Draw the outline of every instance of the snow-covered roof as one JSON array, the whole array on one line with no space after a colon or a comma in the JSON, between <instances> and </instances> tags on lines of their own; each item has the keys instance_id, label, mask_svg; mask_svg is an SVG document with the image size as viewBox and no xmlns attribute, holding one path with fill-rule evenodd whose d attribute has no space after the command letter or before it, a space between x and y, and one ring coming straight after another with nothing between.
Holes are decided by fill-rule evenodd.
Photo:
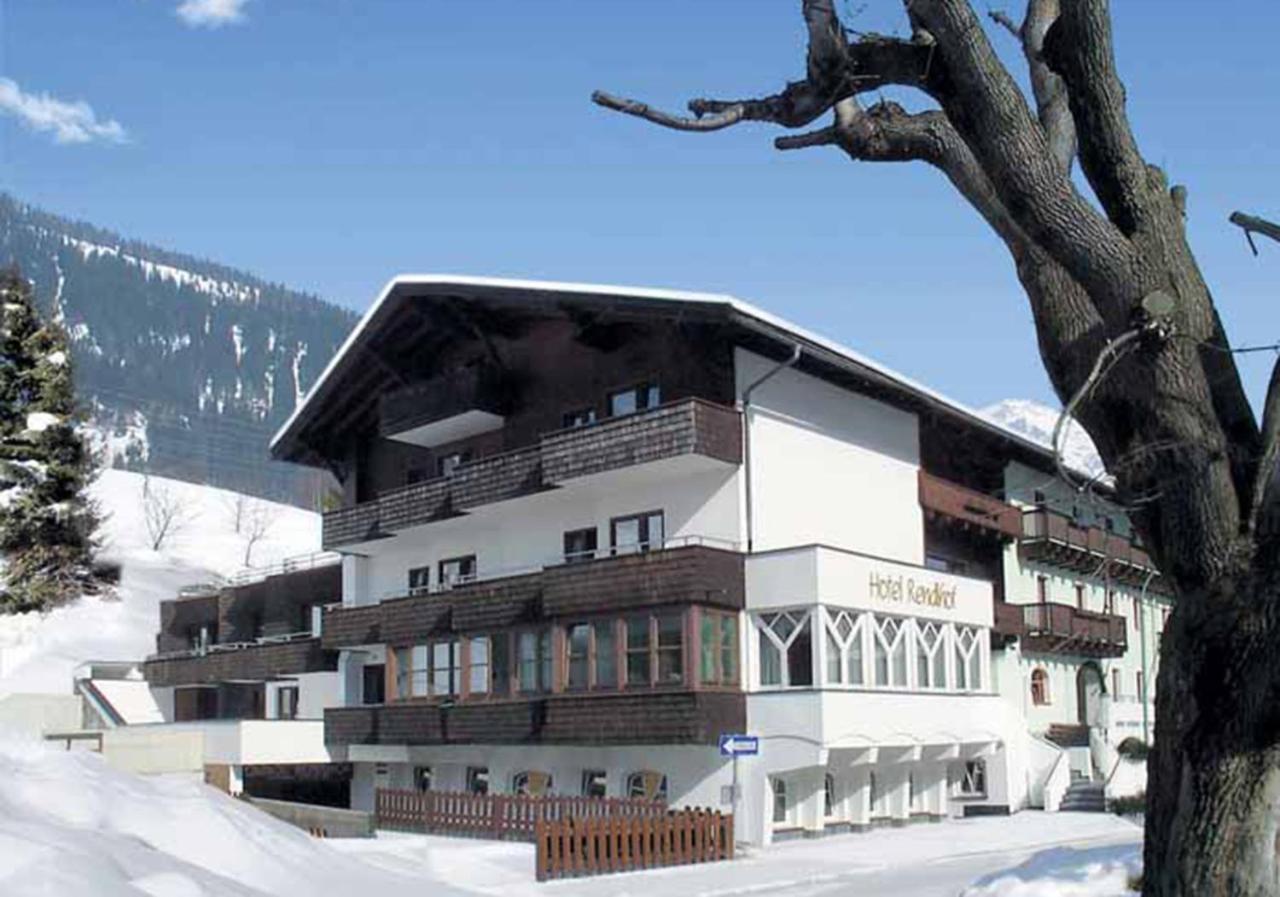
<instances>
[{"instance_id":1,"label":"snow-covered roof","mask_svg":"<svg viewBox=\"0 0 1280 897\"><path fill-rule=\"evenodd\" d=\"M507 291L512 293L534 291L566 295L612 296L724 309L743 321L773 331L775 336L821 350L843 366L872 373L904 390L983 429L1005 438L1038 455L1053 458L1050 448L911 378L848 347L731 295L666 289L597 284L500 278L445 274L401 274L391 279L329 362L315 383L272 439L270 446L273 451L298 425L309 407L355 347L383 308L399 291L416 288L459 288L456 298L468 299L464 288L471 287L488 294Z\"/></svg>"}]
</instances>

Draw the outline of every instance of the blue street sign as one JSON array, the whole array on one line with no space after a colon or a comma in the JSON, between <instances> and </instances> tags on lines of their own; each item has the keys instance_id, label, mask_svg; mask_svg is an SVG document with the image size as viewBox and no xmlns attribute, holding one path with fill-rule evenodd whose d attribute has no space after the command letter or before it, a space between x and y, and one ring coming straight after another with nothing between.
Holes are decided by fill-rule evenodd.
<instances>
[{"instance_id":1,"label":"blue street sign","mask_svg":"<svg viewBox=\"0 0 1280 897\"><path fill-rule=\"evenodd\" d=\"M732 757L739 756L753 756L759 754L759 740L757 736L742 734L721 734L719 741L719 749L722 756Z\"/></svg>"}]
</instances>

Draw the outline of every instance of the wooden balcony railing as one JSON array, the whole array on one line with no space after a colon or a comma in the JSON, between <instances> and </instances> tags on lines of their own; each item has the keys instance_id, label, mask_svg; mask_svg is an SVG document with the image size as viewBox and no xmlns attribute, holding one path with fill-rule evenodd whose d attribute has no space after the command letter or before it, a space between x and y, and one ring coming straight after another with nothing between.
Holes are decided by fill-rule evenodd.
<instances>
[{"instance_id":1,"label":"wooden balcony railing","mask_svg":"<svg viewBox=\"0 0 1280 897\"><path fill-rule=\"evenodd\" d=\"M542 491L584 476L680 456L699 456L730 464L742 463L741 416L735 409L698 399L686 399L635 414L606 420L593 425L546 434L534 445L460 465L451 475L386 492L375 500L324 514L322 543L326 549L386 537L401 529L424 524L480 506Z\"/></svg>"},{"instance_id":2,"label":"wooden balcony railing","mask_svg":"<svg viewBox=\"0 0 1280 897\"><path fill-rule=\"evenodd\" d=\"M1121 656L1127 649L1127 619L1122 616L1082 610L1068 604L1046 603L1019 605L997 602L995 606L994 630L997 635L1020 638L1027 649L1040 652L1075 654L1098 657Z\"/></svg>"},{"instance_id":3,"label":"wooden balcony railing","mask_svg":"<svg viewBox=\"0 0 1280 897\"><path fill-rule=\"evenodd\" d=\"M1161 586L1159 574L1151 558L1143 548L1132 540L1099 527L1080 525L1069 516L1046 508L1036 508L1023 512L1019 549L1024 559L1059 567L1079 573L1099 574L1103 567L1111 578L1127 584L1141 586L1150 578L1150 588L1158 590Z\"/></svg>"},{"instance_id":4,"label":"wooden balcony railing","mask_svg":"<svg viewBox=\"0 0 1280 897\"><path fill-rule=\"evenodd\" d=\"M560 563L526 573L458 584L446 591L391 599L372 605L330 608L325 612L324 643L328 649L380 643L407 643L431 635L449 632L472 633L501 629L539 620L559 619L585 613L616 612L655 605L696 603L738 610L745 605L744 559L742 553L702 544L676 544L670 547L573 563Z\"/></svg>"},{"instance_id":5,"label":"wooden balcony railing","mask_svg":"<svg viewBox=\"0 0 1280 897\"><path fill-rule=\"evenodd\" d=\"M921 469L919 473L919 502L928 515L981 532L989 533L1004 539L1013 539L1022 534L1021 513L1018 508L1001 500L927 473Z\"/></svg>"},{"instance_id":6,"label":"wooden balcony railing","mask_svg":"<svg viewBox=\"0 0 1280 897\"><path fill-rule=\"evenodd\" d=\"M587 694L575 693L548 694L503 700L481 699L451 703L414 700L381 705L329 708L325 709L325 742L331 745L523 744L528 743L597 745L632 744L716 744L721 733L742 730L745 725L745 693L729 691L645 690Z\"/></svg>"}]
</instances>

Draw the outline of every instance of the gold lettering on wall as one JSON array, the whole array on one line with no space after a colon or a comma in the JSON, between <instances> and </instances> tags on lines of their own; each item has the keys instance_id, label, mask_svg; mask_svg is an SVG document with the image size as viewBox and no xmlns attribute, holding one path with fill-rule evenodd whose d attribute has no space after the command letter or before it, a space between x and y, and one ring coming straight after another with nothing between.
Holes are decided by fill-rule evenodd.
<instances>
[{"instance_id":1,"label":"gold lettering on wall","mask_svg":"<svg viewBox=\"0 0 1280 897\"><path fill-rule=\"evenodd\" d=\"M870 594L872 598L887 602L898 603L908 603L949 610L955 607L957 589L954 585L949 587L939 582L919 581L911 577L901 576L883 576L873 571L870 575Z\"/></svg>"}]
</instances>

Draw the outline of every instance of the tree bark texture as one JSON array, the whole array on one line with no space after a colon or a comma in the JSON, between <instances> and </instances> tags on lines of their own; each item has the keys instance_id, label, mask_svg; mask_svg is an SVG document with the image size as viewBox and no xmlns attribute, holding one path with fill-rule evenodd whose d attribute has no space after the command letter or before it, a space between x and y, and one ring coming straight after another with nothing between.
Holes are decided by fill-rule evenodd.
<instances>
[{"instance_id":1,"label":"tree bark texture","mask_svg":"<svg viewBox=\"0 0 1280 897\"><path fill-rule=\"evenodd\" d=\"M855 35L843 28L832 0L801 0L809 40L804 78L759 99L693 99L688 117L597 92L597 104L668 127L702 132L754 121L801 129L830 113L830 125L776 138L779 150L836 147L855 162L922 162L940 170L1006 246L1033 311L1041 358L1063 404L1077 398L1077 414L1115 480L1116 492L1177 598L1160 651L1154 747L1150 755L1144 886L1147 897L1251 897L1280 894L1280 488L1274 473L1280 450L1280 370L1274 377L1261 424L1248 403L1221 321L1185 234L1186 192L1144 159L1129 125L1106 0L1029 0L1021 25L1002 12L990 14L994 29L1011 31L1033 87L1028 97L996 52L981 18L967 0L901 0L912 36ZM915 112L883 99L866 109L859 98L890 85L922 95L925 108ZM1100 378L1090 377L1096 362L1113 349L1116 356ZM1070 175L1077 163L1092 196L1084 195Z\"/></svg>"}]
</instances>

